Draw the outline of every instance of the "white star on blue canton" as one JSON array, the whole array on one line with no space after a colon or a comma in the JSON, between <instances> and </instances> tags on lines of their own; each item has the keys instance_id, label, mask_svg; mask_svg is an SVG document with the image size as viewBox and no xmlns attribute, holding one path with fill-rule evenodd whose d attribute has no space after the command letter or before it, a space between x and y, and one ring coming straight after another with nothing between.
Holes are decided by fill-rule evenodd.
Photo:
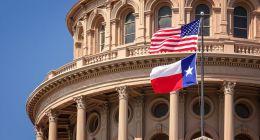
<instances>
[{"instance_id":1,"label":"white star on blue canton","mask_svg":"<svg viewBox=\"0 0 260 140\"><path fill-rule=\"evenodd\" d=\"M186 70L185 69L186 74L186 78L188 75L192 75L192 73L193 67L188 66L190 67Z\"/></svg>"}]
</instances>

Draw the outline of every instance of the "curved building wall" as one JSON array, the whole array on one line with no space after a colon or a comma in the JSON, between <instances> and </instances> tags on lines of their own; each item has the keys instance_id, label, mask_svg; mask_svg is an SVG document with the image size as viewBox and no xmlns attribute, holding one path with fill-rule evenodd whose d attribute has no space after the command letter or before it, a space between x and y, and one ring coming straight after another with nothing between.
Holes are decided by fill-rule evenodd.
<instances>
[{"instance_id":1,"label":"curved building wall","mask_svg":"<svg viewBox=\"0 0 260 140\"><path fill-rule=\"evenodd\" d=\"M69 12L66 19L69 30L74 40L74 60L63 66L48 73L45 81L36 88L28 98L26 109L29 116L35 127L37 140L147 140L168 139L173 140L177 138L181 140L189 140L200 136L199 97L199 85L192 86L175 93L160 95L154 94L149 78L149 74L152 68L156 66L172 63L194 52L160 53L150 55L148 51L152 34L161 28L183 25L199 17L200 11L204 11L205 17L204 31L205 35L205 135L215 140L238 140L242 139L259 140L260 134L260 88L260 2L256 0L184 0L120 0L81 0L76 3ZM201 57L198 55L198 78L200 78L200 71ZM197 53L201 51L200 38ZM175 105L177 112L170 113Z\"/></svg>"}]
</instances>

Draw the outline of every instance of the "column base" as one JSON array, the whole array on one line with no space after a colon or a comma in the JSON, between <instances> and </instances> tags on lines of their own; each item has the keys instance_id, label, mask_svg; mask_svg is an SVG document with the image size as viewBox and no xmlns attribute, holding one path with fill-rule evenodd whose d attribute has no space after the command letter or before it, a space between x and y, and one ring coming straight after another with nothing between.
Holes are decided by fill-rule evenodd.
<instances>
[{"instance_id":1,"label":"column base","mask_svg":"<svg viewBox=\"0 0 260 140\"><path fill-rule=\"evenodd\" d=\"M203 136L198 138L192 139L195 140L213 140L213 139Z\"/></svg>"}]
</instances>

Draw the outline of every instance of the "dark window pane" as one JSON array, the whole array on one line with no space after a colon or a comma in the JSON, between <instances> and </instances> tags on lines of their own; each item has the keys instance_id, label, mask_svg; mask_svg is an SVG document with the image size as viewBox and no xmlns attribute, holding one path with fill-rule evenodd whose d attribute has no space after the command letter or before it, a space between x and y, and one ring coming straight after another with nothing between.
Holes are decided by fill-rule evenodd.
<instances>
[{"instance_id":1,"label":"dark window pane","mask_svg":"<svg viewBox=\"0 0 260 140\"><path fill-rule=\"evenodd\" d=\"M136 35L133 34L125 36L125 43L129 43L134 42L135 38L135 36Z\"/></svg>"},{"instance_id":2,"label":"dark window pane","mask_svg":"<svg viewBox=\"0 0 260 140\"><path fill-rule=\"evenodd\" d=\"M244 134L240 134L236 136L235 135L235 140L251 140L251 139L248 135Z\"/></svg>"},{"instance_id":3,"label":"dark window pane","mask_svg":"<svg viewBox=\"0 0 260 140\"><path fill-rule=\"evenodd\" d=\"M130 34L135 32L135 24L133 23L129 23L131 24L126 24L126 33L124 34Z\"/></svg>"},{"instance_id":4,"label":"dark window pane","mask_svg":"<svg viewBox=\"0 0 260 140\"><path fill-rule=\"evenodd\" d=\"M242 118L246 118L250 117L251 113L250 114L250 109L244 104L237 104L235 107L235 111L238 116Z\"/></svg>"},{"instance_id":5,"label":"dark window pane","mask_svg":"<svg viewBox=\"0 0 260 140\"><path fill-rule=\"evenodd\" d=\"M100 37L99 40L100 38L99 43L101 51L104 49L105 41L105 26L103 25L100 27L99 36Z\"/></svg>"},{"instance_id":6,"label":"dark window pane","mask_svg":"<svg viewBox=\"0 0 260 140\"><path fill-rule=\"evenodd\" d=\"M195 19L200 19L201 15L199 14L202 12L204 12L204 16L203 27L204 25L203 31L203 35L205 36L209 36L210 34L210 10L208 6L204 4L201 4L196 7L195 15ZM200 35L202 34L200 30L199 36Z\"/></svg>"},{"instance_id":7,"label":"dark window pane","mask_svg":"<svg viewBox=\"0 0 260 140\"><path fill-rule=\"evenodd\" d=\"M234 22L234 37L245 38L247 38L247 28L248 24L246 23L248 23L247 18L247 11L242 7L236 7L234 10L234 18L233 16Z\"/></svg>"},{"instance_id":8,"label":"dark window pane","mask_svg":"<svg viewBox=\"0 0 260 140\"><path fill-rule=\"evenodd\" d=\"M196 115L200 116L200 103L198 102L194 104L193 107L193 111ZM211 109L209 104L207 103L205 103L204 106L204 115L207 115L210 111Z\"/></svg>"},{"instance_id":9,"label":"dark window pane","mask_svg":"<svg viewBox=\"0 0 260 140\"><path fill-rule=\"evenodd\" d=\"M169 136L165 134L161 133L159 134L155 134L157 135L153 136L151 140L169 140Z\"/></svg>"},{"instance_id":10,"label":"dark window pane","mask_svg":"<svg viewBox=\"0 0 260 140\"><path fill-rule=\"evenodd\" d=\"M99 123L99 120L97 116L96 115L92 117L89 124L89 129L91 133L95 132L98 127Z\"/></svg>"},{"instance_id":11,"label":"dark window pane","mask_svg":"<svg viewBox=\"0 0 260 140\"><path fill-rule=\"evenodd\" d=\"M199 14L202 12L204 12L205 16L206 14L210 14L210 11L208 6L204 4L201 4L196 7L196 12L194 13Z\"/></svg>"},{"instance_id":12,"label":"dark window pane","mask_svg":"<svg viewBox=\"0 0 260 140\"><path fill-rule=\"evenodd\" d=\"M135 18L132 12L130 13L126 16L125 24L126 23L134 22L135 20Z\"/></svg>"},{"instance_id":13,"label":"dark window pane","mask_svg":"<svg viewBox=\"0 0 260 140\"><path fill-rule=\"evenodd\" d=\"M168 105L165 103L158 103L160 104L156 104L152 109L152 112L153 114L156 118L160 118L164 116L168 113Z\"/></svg>"},{"instance_id":14,"label":"dark window pane","mask_svg":"<svg viewBox=\"0 0 260 140\"><path fill-rule=\"evenodd\" d=\"M234 15L237 16L235 15L243 16L247 16L247 12L244 8L239 6L240 7L236 7L234 10Z\"/></svg>"},{"instance_id":15,"label":"dark window pane","mask_svg":"<svg viewBox=\"0 0 260 140\"><path fill-rule=\"evenodd\" d=\"M126 16L125 25L125 34L124 32L125 36L125 43L130 43L134 41L135 37L135 18L132 12L130 13Z\"/></svg>"},{"instance_id":16,"label":"dark window pane","mask_svg":"<svg viewBox=\"0 0 260 140\"><path fill-rule=\"evenodd\" d=\"M210 24L210 16L204 16L204 23L203 21L204 25L203 23L204 26L209 26Z\"/></svg>"},{"instance_id":17,"label":"dark window pane","mask_svg":"<svg viewBox=\"0 0 260 140\"><path fill-rule=\"evenodd\" d=\"M166 6L163 7L162 6L159 10L158 15L158 28L161 29L159 28L171 27L171 22L172 12L170 7Z\"/></svg>"},{"instance_id":18,"label":"dark window pane","mask_svg":"<svg viewBox=\"0 0 260 140\"><path fill-rule=\"evenodd\" d=\"M162 16L171 16L172 14L170 7L166 6L162 7L159 9L159 14L157 15Z\"/></svg>"},{"instance_id":19,"label":"dark window pane","mask_svg":"<svg viewBox=\"0 0 260 140\"><path fill-rule=\"evenodd\" d=\"M165 18L160 18L159 21L159 30L160 28L171 27L171 17L163 17Z\"/></svg>"}]
</instances>

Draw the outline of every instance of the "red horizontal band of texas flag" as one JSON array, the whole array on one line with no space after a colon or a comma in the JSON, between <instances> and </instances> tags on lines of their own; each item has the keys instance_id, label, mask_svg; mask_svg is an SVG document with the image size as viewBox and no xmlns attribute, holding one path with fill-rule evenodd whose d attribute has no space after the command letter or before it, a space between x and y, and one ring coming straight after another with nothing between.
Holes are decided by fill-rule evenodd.
<instances>
[{"instance_id":1,"label":"red horizontal band of texas flag","mask_svg":"<svg viewBox=\"0 0 260 140\"><path fill-rule=\"evenodd\" d=\"M152 86L156 94L157 93L169 93L173 91L176 91L185 87L191 86L192 85L197 84L196 73L196 54L193 54L189 56L172 64L160 66L153 68L150 74L150 78Z\"/></svg>"},{"instance_id":2,"label":"red horizontal band of texas flag","mask_svg":"<svg viewBox=\"0 0 260 140\"><path fill-rule=\"evenodd\" d=\"M174 28L175 27L168 28L164 28L159 30L158 32L154 33L151 39L151 45L149 49L149 53L168 52L178 52L192 50L196 50L197 48L198 33L199 33L200 20L196 20L192 22L183 26Z\"/></svg>"}]
</instances>

